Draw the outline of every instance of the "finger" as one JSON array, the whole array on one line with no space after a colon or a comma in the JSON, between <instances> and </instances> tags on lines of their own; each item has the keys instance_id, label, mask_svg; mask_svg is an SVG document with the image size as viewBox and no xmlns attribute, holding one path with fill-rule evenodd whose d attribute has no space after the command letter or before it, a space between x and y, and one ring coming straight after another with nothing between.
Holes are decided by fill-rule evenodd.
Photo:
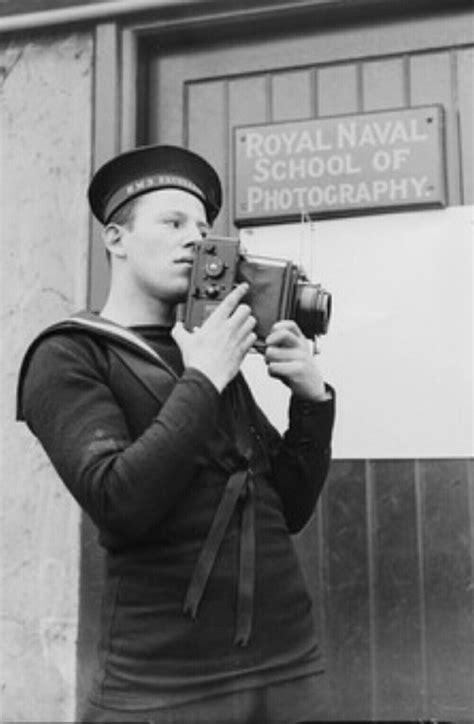
<instances>
[{"instance_id":1,"label":"finger","mask_svg":"<svg viewBox=\"0 0 474 724\"><path fill-rule=\"evenodd\" d=\"M284 378L290 378L299 371L299 364L294 362L272 362L267 365L267 370L269 375L273 377Z\"/></svg>"},{"instance_id":2,"label":"finger","mask_svg":"<svg viewBox=\"0 0 474 724\"><path fill-rule=\"evenodd\" d=\"M272 329L289 329L300 338L303 333L296 323L294 319L280 319L273 325Z\"/></svg>"},{"instance_id":3,"label":"finger","mask_svg":"<svg viewBox=\"0 0 474 724\"><path fill-rule=\"evenodd\" d=\"M246 322L251 316L251 308L246 304L239 304L235 310L232 314L228 319L232 329L233 328L236 329Z\"/></svg>"},{"instance_id":4,"label":"finger","mask_svg":"<svg viewBox=\"0 0 474 724\"><path fill-rule=\"evenodd\" d=\"M256 319L252 316L250 316L246 319L245 319L239 327L235 329L234 335L238 344L242 340L244 340L248 335L252 333L254 329L256 324Z\"/></svg>"},{"instance_id":5,"label":"finger","mask_svg":"<svg viewBox=\"0 0 474 724\"><path fill-rule=\"evenodd\" d=\"M255 344L257 340L257 336L254 332L250 332L242 342L240 343L244 358L246 355Z\"/></svg>"},{"instance_id":6,"label":"finger","mask_svg":"<svg viewBox=\"0 0 474 724\"><path fill-rule=\"evenodd\" d=\"M249 287L248 283L241 283L227 295L224 299L216 308L209 318L219 322L230 316L248 291Z\"/></svg>"},{"instance_id":7,"label":"finger","mask_svg":"<svg viewBox=\"0 0 474 724\"><path fill-rule=\"evenodd\" d=\"M303 355L293 347L271 346L267 346L265 350L264 356L266 363L275 362L285 362L298 361L303 359Z\"/></svg>"},{"instance_id":8,"label":"finger","mask_svg":"<svg viewBox=\"0 0 474 724\"><path fill-rule=\"evenodd\" d=\"M294 347L300 345L301 337L288 328L281 328L275 329L273 326L272 330L265 340L266 346L279 346Z\"/></svg>"},{"instance_id":9,"label":"finger","mask_svg":"<svg viewBox=\"0 0 474 724\"><path fill-rule=\"evenodd\" d=\"M300 328L294 320L288 319L284 319L278 321L273 324L271 331L276 331L285 329L291 332L296 336L300 337L304 336Z\"/></svg>"}]
</instances>

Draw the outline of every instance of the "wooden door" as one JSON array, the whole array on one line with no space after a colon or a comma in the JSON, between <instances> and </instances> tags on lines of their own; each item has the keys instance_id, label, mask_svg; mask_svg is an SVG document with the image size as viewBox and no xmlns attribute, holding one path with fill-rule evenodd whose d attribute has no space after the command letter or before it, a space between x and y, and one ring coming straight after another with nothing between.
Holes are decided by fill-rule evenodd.
<instances>
[{"instance_id":1,"label":"wooden door","mask_svg":"<svg viewBox=\"0 0 474 724\"><path fill-rule=\"evenodd\" d=\"M470 721L474 715L473 683L474 679L473 646L474 491L472 461L466 459L408 460L336 460L315 516L296 542L315 606L338 717L348 720L439 718ZM147 34L141 46L140 80L145 90L139 102L138 143L180 143L204 155L216 168L224 181L226 204L214 231L227 235L236 233L231 214L233 189L232 131L235 126L442 103L446 112L448 195L450 205L473 204L472 91L472 15L462 12L387 17L342 15L328 19L310 11L302 18L251 26L241 21L234 26L197 24L176 33Z\"/></svg>"},{"instance_id":2,"label":"wooden door","mask_svg":"<svg viewBox=\"0 0 474 724\"><path fill-rule=\"evenodd\" d=\"M368 718L462 717L473 711L472 592L469 587L472 563L472 481L467 460L426 461L410 460L387 461L341 460L334 463L326 491L314 519L296 542L319 617L321 638L327 653L332 688L341 718ZM270 27L214 28L160 40L149 50L147 118L142 127L146 142L181 143L209 158L224 180L227 204L217 223L217 233L236 234L231 215L233 190L232 133L234 126L442 103L446 109L449 204L472 203L472 155L467 131L470 120L466 99L471 48L458 47L468 39L462 16L440 16L355 22L352 18L332 24L308 14L304 22Z\"/></svg>"}]
</instances>

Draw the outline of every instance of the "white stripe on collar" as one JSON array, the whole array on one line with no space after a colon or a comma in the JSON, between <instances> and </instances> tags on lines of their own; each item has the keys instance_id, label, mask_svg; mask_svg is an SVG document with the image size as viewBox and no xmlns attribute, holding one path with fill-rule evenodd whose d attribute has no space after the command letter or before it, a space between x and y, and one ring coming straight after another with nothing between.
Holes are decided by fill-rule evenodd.
<instances>
[{"instance_id":1,"label":"white stripe on collar","mask_svg":"<svg viewBox=\"0 0 474 724\"><path fill-rule=\"evenodd\" d=\"M146 341L126 328L104 321L98 319L94 320L88 318L71 316L64 319L63 322L76 324L78 327L83 326L87 326L94 329L111 334L139 347L143 350L150 354L163 365L163 360Z\"/></svg>"}]
</instances>

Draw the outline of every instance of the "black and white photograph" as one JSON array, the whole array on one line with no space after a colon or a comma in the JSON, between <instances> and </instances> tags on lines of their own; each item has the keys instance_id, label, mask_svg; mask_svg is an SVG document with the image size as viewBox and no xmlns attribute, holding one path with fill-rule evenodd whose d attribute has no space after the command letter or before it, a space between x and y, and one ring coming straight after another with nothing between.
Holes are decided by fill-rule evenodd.
<instances>
[{"instance_id":1,"label":"black and white photograph","mask_svg":"<svg viewBox=\"0 0 474 724\"><path fill-rule=\"evenodd\" d=\"M474 724L474 7L471 0L0 0L1 445L0 450L0 721L4 724L309 724L320 722Z\"/></svg>"}]
</instances>

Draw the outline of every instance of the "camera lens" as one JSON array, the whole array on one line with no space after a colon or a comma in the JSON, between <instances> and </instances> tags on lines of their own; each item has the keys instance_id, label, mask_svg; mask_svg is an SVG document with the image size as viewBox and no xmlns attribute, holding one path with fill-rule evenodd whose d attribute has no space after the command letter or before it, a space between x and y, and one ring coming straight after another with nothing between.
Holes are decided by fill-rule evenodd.
<instances>
[{"instance_id":1,"label":"camera lens","mask_svg":"<svg viewBox=\"0 0 474 724\"><path fill-rule=\"evenodd\" d=\"M321 285L302 282L298 282L296 290L295 309L295 320L301 329L304 335L311 338L317 335L322 335L326 334L329 324L331 313L331 308L332 302L330 293L323 289Z\"/></svg>"}]
</instances>

